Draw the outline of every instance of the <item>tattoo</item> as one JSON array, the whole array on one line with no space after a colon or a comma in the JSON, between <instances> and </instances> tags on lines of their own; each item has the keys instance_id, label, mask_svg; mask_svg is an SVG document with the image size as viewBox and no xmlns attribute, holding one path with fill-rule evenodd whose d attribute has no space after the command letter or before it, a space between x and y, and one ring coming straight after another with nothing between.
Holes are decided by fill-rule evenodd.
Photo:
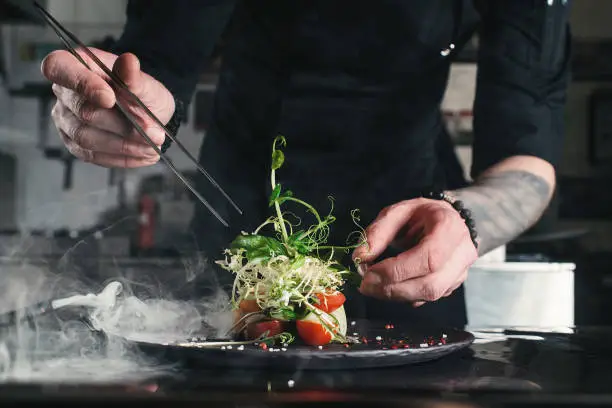
<instances>
[{"instance_id":1,"label":"tattoo","mask_svg":"<svg viewBox=\"0 0 612 408\"><path fill-rule=\"evenodd\" d=\"M478 235L479 246L478 253L482 255L512 240L535 224L549 204L549 199L551 187L546 180L530 172L524 171L504 171L479 178L475 184L467 188L450 192L451 196L463 201L465 205L472 213Z\"/></svg>"}]
</instances>

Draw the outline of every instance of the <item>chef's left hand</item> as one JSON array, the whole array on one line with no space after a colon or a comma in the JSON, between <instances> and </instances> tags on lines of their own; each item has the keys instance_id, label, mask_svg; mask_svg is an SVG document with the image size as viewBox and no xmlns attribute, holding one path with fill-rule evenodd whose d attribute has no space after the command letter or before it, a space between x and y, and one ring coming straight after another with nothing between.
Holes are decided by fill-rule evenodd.
<instances>
[{"instance_id":1,"label":"chef's left hand","mask_svg":"<svg viewBox=\"0 0 612 408\"><path fill-rule=\"evenodd\" d=\"M367 244L354 250L353 259L360 260L360 273L364 276L360 289L362 294L383 299L410 302L417 306L448 296L462 284L467 277L468 269L479 256L470 236L469 229L457 211L448 202L419 198L398 203L384 209L366 230ZM372 264L391 244L406 250L397 256Z\"/></svg>"}]
</instances>

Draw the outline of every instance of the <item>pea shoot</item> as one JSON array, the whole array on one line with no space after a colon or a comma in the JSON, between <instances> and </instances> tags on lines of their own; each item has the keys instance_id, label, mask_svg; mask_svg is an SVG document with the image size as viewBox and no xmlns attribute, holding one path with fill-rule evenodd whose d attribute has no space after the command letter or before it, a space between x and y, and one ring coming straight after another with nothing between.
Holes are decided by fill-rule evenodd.
<instances>
[{"instance_id":1,"label":"pea shoot","mask_svg":"<svg viewBox=\"0 0 612 408\"><path fill-rule=\"evenodd\" d=\"M315 315L320 321L321 325L332 333L335 340L344 341L344 336L337 331L338 318L325 312L321 302L326 302L325 294L338 293L345 282L359 280L360 276L336 260L337 253L346 253L355 248L366 243L364 230L359 225L358 209L350 212L357 229L349 238L344 246L328 245L330 227L336 219L333 213L333 198L329 196L331 207L328 214L322 215L310 204L294 196L292 190L284 190L276 178L277 172L284 164L285 156L281 148L287 145L285 137L277 136L272 143L269 205L273 214L251 233L244 232L234 239L229 248L224 251L225 259L216 262L221 266L235 275L232 293L232 306L237 310L248 301L253 307L241 317L281 320L288 322L303 319L308 315ZM286 203L295 203L313 219L312 225L300 229L302 221L296 214L283 211ZM350 244L350 238L357 235L356 243Z\"/></svg>"}]
</instances>

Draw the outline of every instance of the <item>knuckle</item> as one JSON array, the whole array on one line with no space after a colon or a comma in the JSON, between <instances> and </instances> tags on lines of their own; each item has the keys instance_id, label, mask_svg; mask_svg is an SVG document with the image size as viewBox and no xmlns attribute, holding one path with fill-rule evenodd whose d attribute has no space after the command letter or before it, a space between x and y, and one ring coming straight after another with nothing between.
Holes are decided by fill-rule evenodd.
<instances>
[{"instance_id":1,"label":"knuckle","mask_svg":"<svg viewBox=\"0 0 612 408\"><path fill-rule=\"evenodd\" d=\"M420 206L422 205L426 205L431 203L431 200L426 198L420 197L413 199L413 201L416 205Z\"/></svg>"},{"instance_id":2,"label":"knuckle","mask_svg":"<svg viewBox=\"0 0 612 408\"><path fill-rule=\"evenodd\" d=\"M380 227L378 223L374 223L370 225L365 229L366 236L369 237L377 235L380 229Z\"/></svg>"},{"instance_id":3,"label":"knuckle","mask_svg":"<svg viewBox=\"0 0 612 408\"><path fill-rule=\"evenodd\" d=\"M122 139L119 153L122 155L128 156L130 153L130 145L127 139Z\"/></svg>"},{"instance_id":4,"label":"knuckle","mask_svg":"<svg viewBox=\"0 0 612 408\"><path fill-rule=\"evenodd\" d=\"M146 163L149 165L153 165L159 162L160 160L160 156L156 155L149 159L148 158Z\"/></svg>"},{"instance_id":5,"label":"knuckle","mask_svg":"<svg viewBox=\"0 0 612 408\"><path fill-rule=\"evenodd\" d=\"M164 141L166 137L164 130L159 127L155 125L154 127L144 129L146 133L157 146L161 145Z\"/></svg>"},{"instance_id":6,"label":"knuckle","mask_svg":"<svg viewBox=\"0 0 612 408\"><path fill-rule=\"evenodd\" d=\"M383 285L380 290L381 290L381 294L383 298L388 299L392 299L394 296L394 289L393 285Z\"/></svg>"},{"instance_id":7,"label":"knuckle","mask_svg":"<svg viewBox=\"0 0 612 408\"><path fill-rule=\"evenodd\" d=\"M393 282L401 282L403 279L404 273L404 269L402 264L397 262L392 265L389 278Z\"/></svg>"},{"instance_id":8,"label":"knuckle","mask_svg":"<svg viewBox=\"0 0 612 408\"><path fill-rule=\"evenodd\" d=\"M421 296L420 297L421 299L426 301L431 302L438 300L443 296L443 292L435 283L430 281L426 281L422 286L420 292Z\"/></svg>"},{"instance_id":9,"label":"knuckle","mask_svg":"<svg viewBox=\"0 0 612 408\"><path fill-rule=\"evenodd\" d=\"M77 103L78 109L78 115L84 122L89 123L93 123L97 115L98 110L92 105L88 103L80 97Z\"/></svg>"},{"instance_id":10,"label":"knuckle","mask_svg":"<svg viewBox=\"0 0 612 408\"><path fill-rule=\"evenodd\" d=\"M71 137L74 143L79 146L82 146L84 141L87 130L87 126L83 123L79 123L73 128Z\"/></svg>"},{"instance_id":11,"label":"knuckle","mask_svg":"<svg viewBox=\"0 0 612 408\"><path fill-rule=\"evenodd\" d=\"M74 90L78 95L85 95L89 87L89 82L85 76L81 75L76 79L75 83Z\"/></svg>"},{"instance_id":12,"label":"knuckle","mask_svg":"<svg viewBox=\"0 0 612 408\"><path fill-rule=\"evenodd\" d=\"M387 213L387 214L392 212L399 208L402 208L407 206L411 204L411 201L409 200L404 200L386 207Z\"/></svg>"},{"instance_id":13,"label":"knuckle","mask_svg":"<svg viewBox=\"0 0 612 408\"><path fill-rule=\"evenodd\" d=\"M60 109L59 102L58 100L53 106L51 110L51 115L54 120L54 121L58 121Z\"/></svg>"},{"instance_id":14,"label":"knuckle","mask_svg":"<svg viewBox=\"0 0 612 408\"><path fill-rule=\"evenodd\" d=\"M61 87L57 84L53 83L52 88L52 92L53 92L55 96L59 97L62 91Z\"/></svg>"},{"instance_id":15,"label":"knuckle","mask_svg":"<svg viewBox=\"0 0 612 408\"><path fill-rule=\"evenodd\" d=\"M460 218L457 212L453 210L454 211L448 210L450 209L438 207L436 211L432 212L434 217L437 222L444 226L450 225Z\"/></svg>"},{"instance_id":16,"label":"knuckle","mask_svg":"<svg viewBox=\"0 0 612 408\"><path fill-rule=\"evenodd\" d=\"M95 160L95 152L94 152L90 150L82 150L83 153L82 160L87 163L93 163Z\"/></svg>"},{"instance_id":17,"label":"knuckle","mask_svg":"<svg viewBox=\"0 0 612 408\"><path fill-rule=\"evenodd\" d=\"M78 158L82 158L82 149L81 149L76 145L73 143L65 142L65 146L69 153L74 156Z\"/></svg>"},{"instance_id":18,"label":"knuckle","mask_svg":"<svg viewBox=\"0 0 612 408\"><path fill-rule=\"evenodd\" d=\"M393 209L393 206L387 206L380 211L379 216L381 218L387 217Z\"/></svg>"},{"instance_id":19,"label":"knuckle","mask_svg":"<svg viewBox=\"0 0 612 408\"><path fill-rule=\"evenodd\" d=\"M442 251L440 247L436 245L431 245L427 250L426 254L427 258L427 262L426 265L428 273L432 273L438 271L443 265L445 261Z\"/></svg>"}]
</instances>

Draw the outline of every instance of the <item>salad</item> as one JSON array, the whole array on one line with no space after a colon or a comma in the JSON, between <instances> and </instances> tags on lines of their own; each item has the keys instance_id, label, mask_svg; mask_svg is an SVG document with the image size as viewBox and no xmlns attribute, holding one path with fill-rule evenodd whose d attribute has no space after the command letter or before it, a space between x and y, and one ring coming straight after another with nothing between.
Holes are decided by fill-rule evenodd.
<instances>
[{"instance_id":1,"label":"salad","mask_svg":"<svg viewBox=\"0 0 612 408\"><path fill-rule=\"evenodd\" d=\"M272 341L287 344L298 338L307 345L320 346L333 342L347 342L347 322L344 305L346 299L342 291L344 283L360 279L359 275L342 265L337 256L366 243L364 230L360 227L357 209L351 212L352 220L359 229L349 236L346 246L332 246L327 243L331 225L335 220L333 214L333 198L330 212L324 217L311 205L294 196L290 190L283 190L281 184L276 182L276 173L283 165L285 158L280 148L286 146L286 139L279 135L273 142L270 180L272 191L268 201L273 214L251 233L241 233L224 252L225 258L217 262L221 267L235 275L232 293L232 305L234 312L235 324L232 331L243 336L248 340ZM310 226L304 227L300 218L295 213L282 210L286 203L295 203L314 221ZM353 244L348 243L355 234L357 238Z\"/></svg>"}]
</instances>

